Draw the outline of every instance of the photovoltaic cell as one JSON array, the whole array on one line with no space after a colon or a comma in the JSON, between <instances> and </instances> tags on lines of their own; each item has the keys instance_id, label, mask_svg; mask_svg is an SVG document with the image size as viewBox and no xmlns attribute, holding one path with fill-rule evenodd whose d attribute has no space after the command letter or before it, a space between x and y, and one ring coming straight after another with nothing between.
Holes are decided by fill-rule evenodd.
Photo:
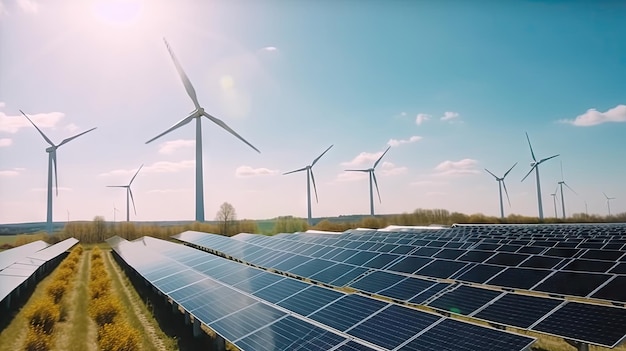
<instances>
[{"instance_id":1,"label":"photovoltaic cell","mask_svg":"<svg viewBox=\"0 0 626 351\"><path fill-rule=\"evenodd\" d=\"M562 303L562 300L545 298L515 294L506 294L473 316L479 318L498 323L523 328L529 327L556 307Z\"/></svg>"},{"instance_id":2,"label":"photovoltaic cell","mask_svg":"<svg viewBox=\"0 0 626 351\"><path fill-rule=\"evenodd\" d=\"M278 305L284 307L301 315L306 316L312 313L344 295L339 292L317 286L309 286L309 287L278 303Z\"/></svg>"},{"instance_id":3,"label":"photovoltaic cell","mask_svg":"<svg viewBox=\"0 0 626 351\"><path fill-rule=\"evenodd\" d=\"M432 259L428 258L413 256L407 256L391 266L386 270L407 273L413 273L432 261Z\"/></svg>"},{"instance_id":4,"label":"photovoltaic cell","mask_svg":"<svg viewBox=\"0 0 626 351\"><path fill-rule=\"evenodd\" d=\"M496 275L505 268L497 266L482 264L477 264L456 278L458 280L471 282L478 283L483 283Z\"/></svg>"},{"instance_id":5,"label":"photovoltaic cell","mask_svg":"<svg viewBox=\"0 0 626 351\"><path fill-rule=\"evenodd\" d=\"M601 274L570 272L556 272L532 290L559 294L585 297L586 296L611 277L611 275Z\"/></svg>"},{"instance_id":6,"label":"photovoltaic cell","mask_svg":"<svg viewBox=\"0 0 626 351\"><path fill-rule=\"evenodd\" d=\"M445 289L449 287L452 284L446 283L436 283L436 284L419 294L409 300L410 303L419 304L420 304L431 298L433 296Z\"/></svg>"},{"instance_id":7,"label":"photovoltaic cell","mask_svg":"<svg viewBox=\"0 0 626 351\"><path fill-rule=\"evenodd\" d=\"M502 266L513 267L518 265L530 256L525 254L505 253L499 252L501 253L497 253L485 262L485 263L489 264L504 265Z\"/></svg>"},{"instance_id":8,"label":"photovoltaic cell","mask_svg":"<svg viewBox=\"0 0 626 351\"><path fill-rule=\"evenodd\" d=\"M622 308L579 303L575 302L568 302L567 304L551 314L532 329L561 336L567 338L603 345L610 348L614 347L626 334L626 309Z\"/></svg>"},{"instance_id":9,"label":"photovoltaic cell","mask_svg":"<svg viewBox=\"0 0 626 351\"><path fill-rule=\"evenodd\" d=\"M456 260L463 261L481 263L488 259L489 257L493 256L494 253L489 251L469 250L463 255L461 256Z\"/></svg>"},{"instance_id":10,"label":"photovoltaic cell","mask_svg":"<svg viewBox=\"0 0 626 351\"><path fill-rule=\"evenodd\" d=\"M466 323L451 319L445 319L410 342L401 349L404 351L430 351L434 350L447 351L517 351L525 349L534 341L532 338L510 333L505 333L492 329L483 328L477 325Z\"/></svg>"},{"instance_id":11,"label":"photovoltaic cell","mask_svg":"<svg viewBox=\"0 0 626 351\"><path fill-rule=\"evenodd\" d=\"M622 303L626 302L626 276L617 276L609 282L592 295L591 297L595 298L608 300Z\"/></svg>"},{"instance_id":12,"label":"photovoltaic cell","mask_svg":"<svg viewBox=\"0 0 626 351\"><path fill-rule=\"evenodd\" d=\"M391 262L397 259L400 256L393 254L389 254L383 253L373 258L362 265L364 267L366 267L376 269L380 269L384 267Z\"/></svg>"},{"instance_id":13,"label":"photovoltaic cell","mask_svg":"<svg viewBox=\"0 0 626 351\"><path fill-rule=\"evenodd\" d=\"M286 278L276 274L266 272L262 272L262 273L258 275L237 283L233 285L240 289L249 293L253 293L260 290L265 288L277 282Z\"/></svg>"},{"instance_id":14,"label":"photovoltaic cell","mask_svg":"<svg viewBox=\"0 0 626 351\"><path fill-rule=\"evenodd\" d=\"M248 334L266 326L272 323L276 320L286 315L286 313L262 303L258 302L217 321L209 324L210 327L228 340L236 340Z\"/></svg>"},{"instance_id":15,"label":"photovoltaic cell","mask_svg":"<svg viewBox=\"0 0 626 351\"><path fill-rule=\"evenodd\" d=\"M354 341L350 341L347 343L342 345L336 349L334 350L339 351L375 351L375 350L367 346L358 343Z\"/></svg>"},{"instance_id":16,"label":"photovoltaic cell","mask_svg":"<svg viewBox=\"0 0 626 351\"><path fill-rule=\"evenodd\" d=\"M355 294L350 294L343 297L311 315L310 318L341 331L346 331L357 323L363 320L389 304L382 301L371 299Z\"/></svg>"},{"instance_id":17,"label":"photovoltaic cell","mask_svg":"<svg viewBox=\"0 0 626 351\"><path fill-rule=\"evenodd\" d=\"M297 280L291 279L285 279L253 293L256 296L272 303L276 303L304 289L310 285L303 282Z\"/></svg>"},{"instance_id":18,"label":"photovoltaic cell","mask_svg":"<svg viewBox=\"0 0 626 351\"><path fill-rule=\"evenodd\" d=\"M329 284L343 275L356 268L353 266L341 263L338 263L328 268L310 276L310 279L318 281L324 283Z\"/></svg>"},{"instance_id":19,"label":"photovoltaic cell","mask_svg":"<svg viewBox=\"0 0 626 351\"><path fill-rule=\"evenodd\" d=\"M406 301L410 299L414 296L423 292L437 283L434 282L410 277L406 279L401 281L393 286L378 292L378 294L384 296L389 297L393 299Z\"/></svg>"},{"instance_id":20,"label":"photovoltaic cell","mask_svg":"<svg viewBox=\"0 0 626 351\"><path fill-rule=\"evenodd\" d=\"M378 255L377 253L373 252L365 251L361 251L343 262L359 266L361 266L366 262Z\"/></svg>"},{"instance_id":21,"label":"photovoltaic cell","mask_svg":"<svg viewBox=\"0 0 626 351\"><path fill-rule=\"evenodd\" d=\"M391 305L354 327L348 331L349 334L375 344L389 349L393 349L401 344L417 333L421 331L435 322L440 319L440 317L424 312L395 305Z\"/></svg>"},{"instance_id":22,"label":"photovoltaic cell","mask_svg":"<svg viewBox=\"0 0 626 351\"><path fill-rule=\"evenodd\" d=\"M376 293L381 290L388 288L401 281L407 278L404 276L383 271L375 271L367 275L350 284L351 287L364 291L372 293Z\"/></svg>"},{"instance_id":23,"label":"photovoltaic cell","mask_svg":"<svg viewBox=\"0 0 626 351\"><path fill-rule=\"evenodd\" d=\"M467 263L437 259L428 265L423 267L414 274L421 275L443 279L448 278L453 274L464 267Z\"/></svg>"},{"instance_id":24,"label":"photovoltaic cell","mask_svg":"<svg viewBox=\"0 0 626 351\"><path fill-rule=\"evenodd\" d=\"M538 268L549 269L553 268L563 260L562 258L535 255L531 257L527 260L520 264L520 267Z\"/></svg>"},{"instance_id":25,"label":"photovoltaic cell","mask_svg":"<svg viewBox=\"0 0 626 351\"><path fill-rule=\"evenodd\" d=\"M562 268L562 270L566 270L584 272L599 272L603 273L609 270L614 264L614 262L597 260L581 259L574 259Z\"/></svg>"},{"instance_id":26,"label":"photovoltaic cell","mask_svg":"<svg viewBox=\"0 0 626 351\"><path fill-rule=\"evenodd\" d=\"M484 305L498 296L502 294L502 292L491 290L471 287L462 285L455 289L447 292L429 303L429 306L453 313L465 315L468 315Z\"/></svg>"},{"instance_id":27,"label":"photovoltaic cell","mask_svg":"<svg viewBox=\"0 0 626 351\"><path fill-rule=\"evenodd\" d=\"M547 270L543 270L527 268L508 268L493 278L486 282L486 284L512 288L529 289L550 274L551 272Z\"/></svg>"},{"instance_id":28,"label":"photovoltaic cell","mask_svg":"<svg viewBox=\"0 0 626 351\"><path fill-rule=\"evenodd\" d=\"M333 281L329 284L341 287L349 283L353 280L365 273L367 270L366 268L356 267L351 270Z\"/></svg>"},{"instance_id":29,"label":"photovoltaic cell","mask_svg":"<svg viewBox=\"0 0 626 351\"><path fill-rule=\"evenodd\" d=\"M301 265L290 270L290 273L303 277L309 277L318 273L334 265L336 263L331 261L322 259L313 259L305 264Z\"/></svg>"}]
</instances>

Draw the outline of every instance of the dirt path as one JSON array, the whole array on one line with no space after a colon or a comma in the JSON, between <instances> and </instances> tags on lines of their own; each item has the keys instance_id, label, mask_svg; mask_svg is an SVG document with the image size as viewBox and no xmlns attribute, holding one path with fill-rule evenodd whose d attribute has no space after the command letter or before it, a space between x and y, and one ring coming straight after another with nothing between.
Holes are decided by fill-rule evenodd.
<instances>
[{"instance_id":1,"label":"dirt path","mask_svg":"<svg viewBox=\"0 0 626 351\"><path fill-rule=\"evenodd\" d=\"M96 324L89 317L87 308L89 302L88 287L91 258L91 251L84 251L78 264L78 269L71 292L65 298L65 304L67 309L65 320L60 325L58 330L54 347L55 350L82 351L98 351L97 338L97 331Z\"/></svg>"},{"instance_id":2,"label":"dirt path","mask_svg":"<svg viewBox=\"0 0 626 351\"><path fill-rule=\"evenodd\" d=\"M136 328L143 332L144 340L148 339L151 345L143 345L152 350L167 350L164 342L159 336L153 324L149 322L147 314L149 313L145 308L142 301L133 288L128 286L126 281L123 278L122 273L116 263L112 262L110 251L107 251L104 256L107 269L110 275L116 290L120 296L118 297L127 301L129 306L132 306L132 311L126 311L129 316L129 322ZM136 326L135 320L140 324Z\"/></svg>"}]
</instances>

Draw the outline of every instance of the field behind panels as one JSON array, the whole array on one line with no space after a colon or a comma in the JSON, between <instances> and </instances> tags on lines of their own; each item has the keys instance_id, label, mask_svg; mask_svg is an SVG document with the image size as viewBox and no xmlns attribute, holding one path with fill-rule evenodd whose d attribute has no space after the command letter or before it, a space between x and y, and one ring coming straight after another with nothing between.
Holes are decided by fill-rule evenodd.
<instances>
[{"instance_id":1,"label":"field behind panels","mask_svg":"<svg viewBox=\"0 0 626 351\"><path fill-rule=\"evenodd\" d=\"M353 230L336 234L305 233L285 234L272 237L242 234L231 238L198 232L186 232L174 237L191 247L147 237L130 242L116 237L108 240L119 259L195 320L243 350L309 349L314 350L523 350L533 344L536 337L548 336L609 348L619 345L626 335L626 283L624 274L626 262L626 224L604 225L510 225L464 226L442 229L415 229L400 231Z\"/></svg>"}]
</instances>

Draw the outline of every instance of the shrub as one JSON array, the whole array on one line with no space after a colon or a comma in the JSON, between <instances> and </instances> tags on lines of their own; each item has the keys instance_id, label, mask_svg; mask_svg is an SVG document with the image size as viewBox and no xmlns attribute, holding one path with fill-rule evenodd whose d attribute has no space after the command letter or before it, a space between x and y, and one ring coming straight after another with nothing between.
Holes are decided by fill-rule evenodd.
<instances>
[{"instance_id":1,"label":"shrub","mask_svg":"<svg viewBox=\"0 0 626 351\"><path fill-rule=\"evenodd\" d=\"M89 313L92 318L100 327L106 324L113 323L115 319L121 310L121 306L119 301L114 297L110 295L106 295L98 299L92 300L89 309Z\"/></svg>"},{"instance_id":2,"label":"shrub","mask_svg":"<svg viewBox=\"0 0 626 351\"><path fill-rule=\"evenodd\" d=\"M61 300L66 292L67 288L67 282L63 280L59 280L57 279L50 283L47 288L47 293L53 300L55 304L58 304Z\"/></svg>"},{"instance_id":3,"label":"shrub","mask_svg":"<svg viewBox=\"0 0 626 351\"><path fill-rule=\"evenodd\" d=\"M100 349L104 351L132 351L139 350L139 333L127 323L124 320L110 324L106 324L100 329L98 338Z\"/></svg>"},{"instance_id":4,"label":"shrub","mask_svg":"<svg viewBox=\"0 0 626 351\"><path fill-rule=\"evenodd\" d=\"M60 319L60 311L59 306L54 303L51 299L46 297L37 300L30 306L26 312L26 317L32 328L40 328L45 334L51 334L54 328L55 323Z\"/></svg>"},{"instance_id":5,"label":"shrub","mask_svg":"<svg viewBox=\"0 0 626 351\"><path fill-rule=\"evenodd\" d=\"M92 260L102 259L102 254L101 250L97 247L95 247L92 251L91 258L92 256Z\"/></svg>"},{"instance_id":6,"label":"shrub","mask_svg":"<svg viewBox=\"0 0 626 351\"><path fill-rule=\"evenodd\" d=\"M70 282L74 275L74 271L69 268L65 267L60 267L56 272L54 277L55 281L62 281L66 283Z\"/></svg>"},{"instance_id":7,"label":"shrub","mask_svg":"<svg viewBox=\"0 0 626 351\"><path fill-rule=\"evenodd\" d=\"M111 286L111 280L105 277L93 280L89 283L89 287L90 297L93 299L98 299L109 294Z\"/></svg>"},{"instance_id":8,"label":"shrub","mask_svg":"<svg viewBox=\"0 0 626 351\"><path fill-rule=\"evenodd\" d=\"M45 333L45 331L40 327L36 327L32 328L29 328L27 333L24 350L29 351L46 351L50 350L51 342L51 336Z\"/></svg>"}]
</instances>

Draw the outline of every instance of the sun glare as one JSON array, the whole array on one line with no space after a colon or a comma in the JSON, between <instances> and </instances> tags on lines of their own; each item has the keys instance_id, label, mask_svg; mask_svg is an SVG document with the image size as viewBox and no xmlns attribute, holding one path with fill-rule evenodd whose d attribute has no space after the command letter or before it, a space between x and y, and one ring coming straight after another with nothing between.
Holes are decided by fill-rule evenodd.
<instances>
[{"instance_id":1,"label":"sun glare","mask_svg":"<svg viewBox=\"0 0 626 351\"><path fill-rule=\"evenodd\" d=\"M117 27L126 27L137 23L141 17L143 10L143 1L139 0L97 0L92 3L92 10L96 18L105 23L106 24Z\"/></svg>"}]
</instances>

